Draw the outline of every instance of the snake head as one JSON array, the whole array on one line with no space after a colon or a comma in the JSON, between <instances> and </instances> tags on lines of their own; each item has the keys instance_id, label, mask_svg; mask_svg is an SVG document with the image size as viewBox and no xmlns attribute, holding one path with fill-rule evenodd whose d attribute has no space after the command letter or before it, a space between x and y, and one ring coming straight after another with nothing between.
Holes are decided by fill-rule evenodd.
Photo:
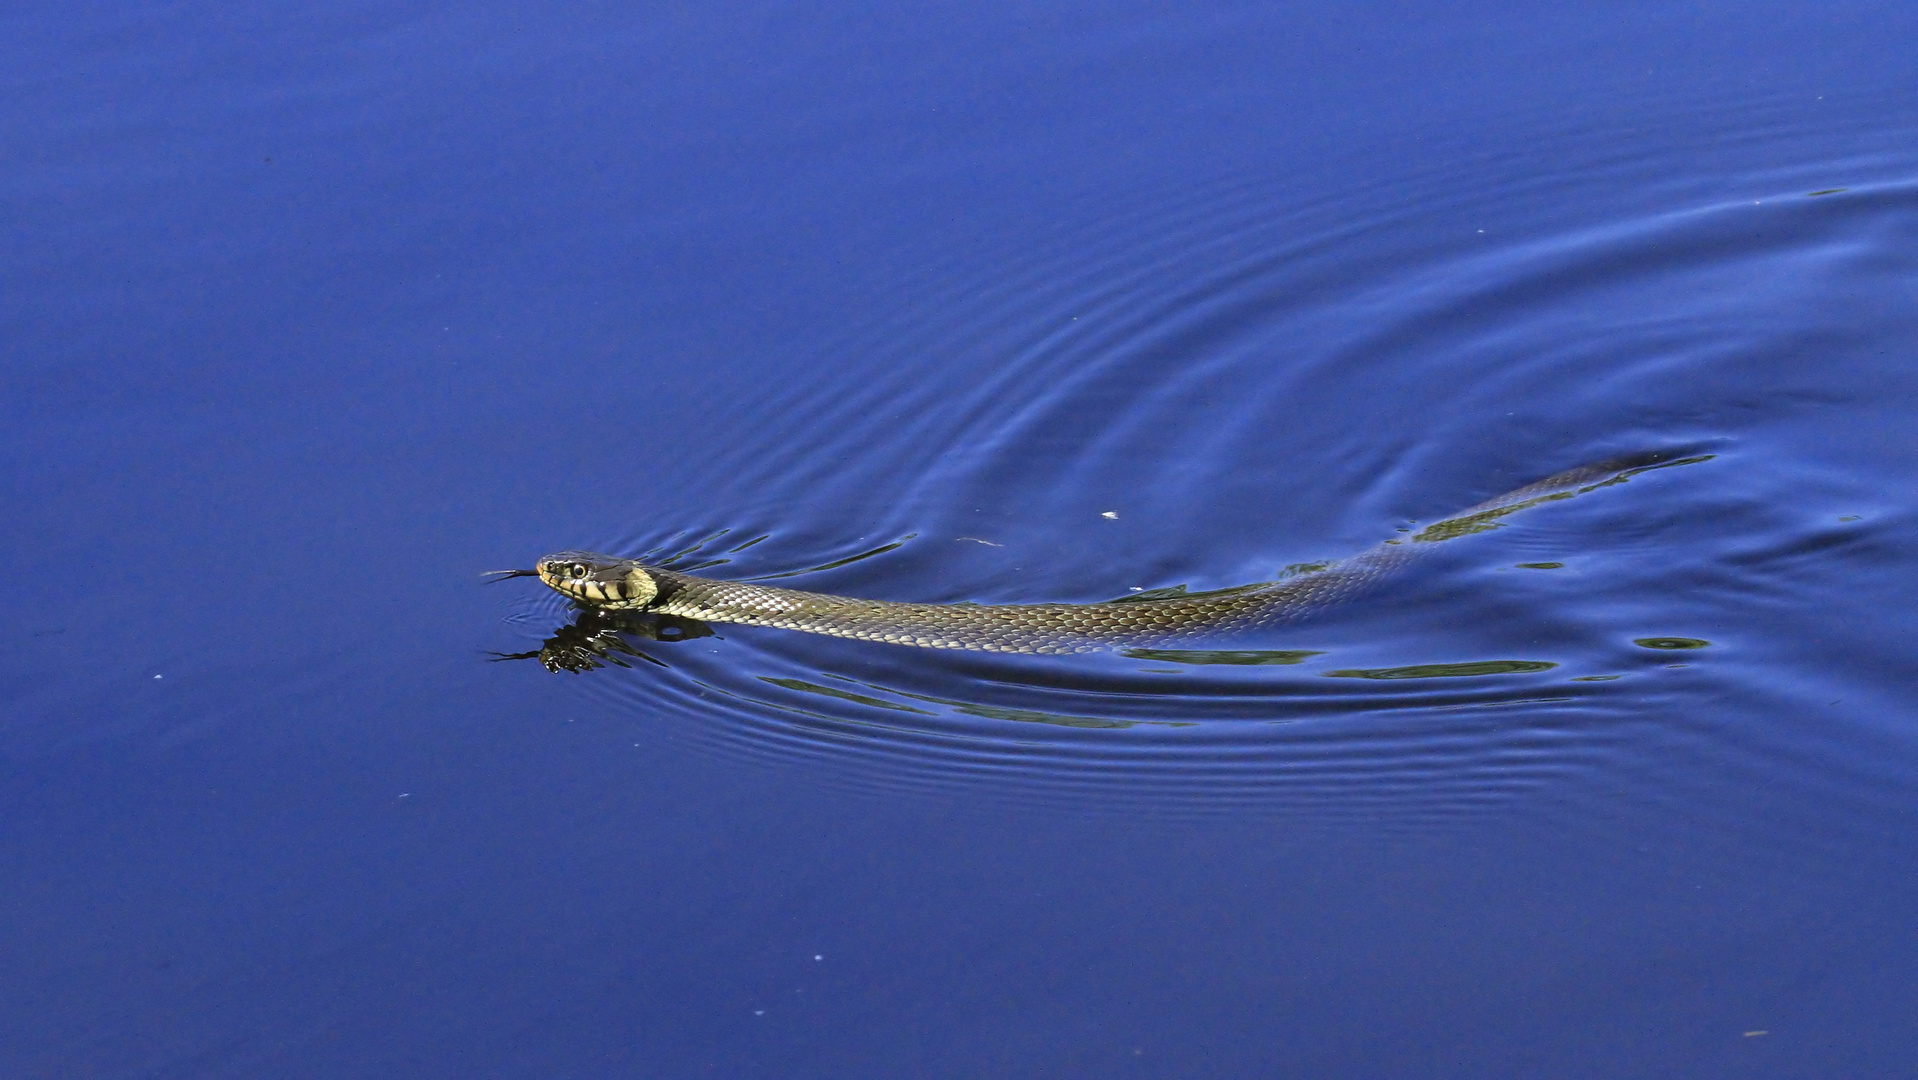
<instances>
[{"instance_id":1,"label":"snake head","mask_svg":"<svg viewBox=\"0 0 1918 1080\"><path fill-rule=\"evenodd\" d=\"M542 582L563 595L583 605L617 610L640 610L646 608L658 594L658 585L647 569L635 561L591 552L567 551L545 556L537 561L535 572Z\"/></svg>"}]
</instances>

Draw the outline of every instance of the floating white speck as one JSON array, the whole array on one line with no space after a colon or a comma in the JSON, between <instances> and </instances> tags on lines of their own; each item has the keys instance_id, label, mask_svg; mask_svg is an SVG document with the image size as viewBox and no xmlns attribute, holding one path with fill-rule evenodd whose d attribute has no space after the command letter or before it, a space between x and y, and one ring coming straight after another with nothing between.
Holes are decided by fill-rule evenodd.
<instances>
[{"instance_id":1,"label":"floating white speck","mask_svg":"<svg viewBox=\"0 0 1918 1080\"><path fill-rule=\"evenodd\" d=\"M1101 516L1107 519L1111 519L1115 520L1118 518L1118 514L1113 511L1108 511L1106 512L1102 512Z\"/></svg>"},{"instance_id":2,"label":"floating white speck","mask_svg":"<svg viewBox=\"0 0 1918 1080\"><path fill-rule=\"evenodd\" d=\"M812 958L816 961L823 961L823 954L817 954Z\"/></svg>"},{"instance_id":3,"label":"floating white speck","mask_svg":"<svg viewBox=\"0 0 1918 1080\"><path fill-rule=\"evenodd\" d=\"M754 1010L754 1016L761 1016L765 1015L765 1010Z\"/></svg>"},{"instance_id":4,"label":"floating white speck","mask_svg":"<svg viewBox=\"0 0 1918 1080\"><path fill-rule=\"evenodd\" d=\"M152 677L156 680L164 679L162 674L156 674Z\"/></svg>"}]
</instances>

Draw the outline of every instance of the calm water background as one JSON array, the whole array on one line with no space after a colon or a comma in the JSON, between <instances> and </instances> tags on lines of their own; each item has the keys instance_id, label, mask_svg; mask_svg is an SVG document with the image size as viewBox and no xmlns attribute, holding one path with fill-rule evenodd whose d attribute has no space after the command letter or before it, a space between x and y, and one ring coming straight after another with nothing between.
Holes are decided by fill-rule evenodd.
<instances>
[{"instance_id":1,"label":"calm water background","mask_svg":"<svg viewBox=\"0 0 1918 1080\"><path fill-rule=\"evenodd\" d=\"M1918 12L1907 4L1149 6L1087 5L310 6L300 11L107 3L14 5L0 22L5 221L0 501L0 1075L11 1077L1899 1076L1918 1068L1918 716L1914 716L1914 353L1918 338ZM575 677L489 656L534 650L571 615L536 587L478 579L553 549L702 550L730 576L788 573L900 546L784 583L900 600L1093 601L1160 586L1220 587L1343 555L1563 467L1664 445L1711 454L1451 542L1382 592L1247 647L1308 653L1289 664L1201 664L1192 657L987 658L732 628ZM1493 674L1381 679L1404 668L1491 662Z\"/></svg>"}]
</instances>

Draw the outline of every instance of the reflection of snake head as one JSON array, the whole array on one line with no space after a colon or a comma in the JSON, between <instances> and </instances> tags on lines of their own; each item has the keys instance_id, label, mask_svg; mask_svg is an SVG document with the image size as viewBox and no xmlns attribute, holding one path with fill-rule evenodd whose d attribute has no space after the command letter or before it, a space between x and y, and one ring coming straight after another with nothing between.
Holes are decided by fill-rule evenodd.
<instances>
[{"instance_id":1,"label":"reflection of snake head","mask_svg":"<svg viewBox=\"0 0 1918 1080\"><path fill-rule=\"evenodd\" d=\"M611 609L644 610L658 595L658 585L647 569L635 561L590 552L566 551L542 557L536 564L536 575L552 589L578 602Z\"/></svg>"}]
</instances>

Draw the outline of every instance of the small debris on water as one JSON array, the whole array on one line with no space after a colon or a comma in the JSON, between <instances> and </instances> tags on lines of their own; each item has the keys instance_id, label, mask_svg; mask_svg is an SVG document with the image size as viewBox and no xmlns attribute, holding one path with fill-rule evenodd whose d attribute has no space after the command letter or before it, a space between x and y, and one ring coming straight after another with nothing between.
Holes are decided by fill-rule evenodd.
<instances>
[{"instance_id":1,"label":"small debris on water","mask_svg":"<svg viewBox=\"0 0 1918 1080\"><path fill-rule=\"evenodd\" d=\"M1108 511L1101 514L1103 518L1115 520L1119 517L1116 511Z\"/></svg>"},{"instance_id":2,"label":"small debris on water","mask_svg":"<svg viewBox=\"0 0 1918 1080\"><path fill-rule=\"evenodd\" d=\"M1749 1038L1768 1035L1769 1030L1753 1030L1742 1033L1744 1037Z\"/></svg>"}]
</instances>

